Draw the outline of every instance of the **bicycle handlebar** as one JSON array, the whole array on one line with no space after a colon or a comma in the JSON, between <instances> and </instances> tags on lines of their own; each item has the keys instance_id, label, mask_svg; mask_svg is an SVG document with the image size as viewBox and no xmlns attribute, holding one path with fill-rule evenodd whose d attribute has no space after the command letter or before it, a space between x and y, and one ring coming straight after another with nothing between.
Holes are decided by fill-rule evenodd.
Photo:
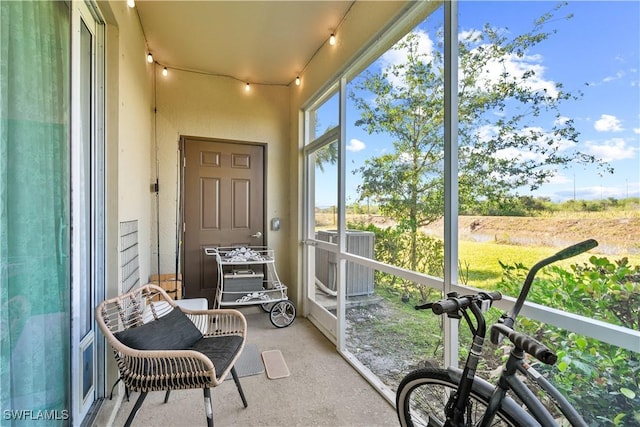
<instances>
[{"instance_id":1,"label":"bicycle handlebar","mask_svg":"<svg viewBox=\"0 0 640 427\"><path fill-rule=\"evenodd\" d=\"M507 322L507 326L512 327L515 320L525 301L534 278L537 272L542 268L554 262L576 256L597 246L598 242L592 238L566 248L549 257L542 260L535 264L530 270L528 274L512 311L508 316L513 322Z\"/></svg>"},{"instance_id":2,"label":"bicycle handlebar","mask_svg":"<svg viewBox=\"0 0 640 427\"><path fill-rule=\"evenodd\" d=\"M497 323L491 326L492 336L495 329L496 331L508 337L510 341L514 343L516 347L525 351L526 353L531 355L545 364L552 365L557 361L557 355L547 347L530 336L517 332L501 323Z\"/></svg>"},{"instance_id":3,"label":"bicycle handlebar","mask_svg":"<svg viewBox=\"0 0 640 427\"><path fill-rule=\"evenodd\" d=\"M558 252L550 258L556 258L552 262L569 258L573 257L594 248L598 246L598 242L593 239L591 239L584 241L566 248Z\"/></svg>"},{"instance_id":4,"label":"bicycle handlebar","mask_svg":"<svg viewBox=\"0 0 640 427\"><path fill-rule=\"evenodd\" d=\"M536 263L530 270L525 280L522 288L511 312L503 315L499 322L503 323L507 328L512 329L516 319L527 297L534 278L537 272L542 268L557 261L573 257L598 246L598 242L593 239L589 239L573 245L561 250L555 254ZM490 335L490 339L493 344L499 344L501 338L497 330L491 329Z\"/></svg>"},{"instance_id":5,"label":"bicycle handlebar","mask_svg":"<svg viewBox=\"0 0 640 427\"><path fill-rule=\"evenodd\" d=\"M463 309L468 307L472 303L472 298L468 296L460 297L459 298L451 297L448 299L440 301L433 303L432 310L434 314L441 315L447 313L456 313L459 309Z\"/></svg>"},{"instance_id":6,"label":"bicycle handlebar","mask_svg":"<svg viewBox=\"0 0 640 427\"><path fill-rule=\"evenodd\" d=\"M515 320L525 301L536 273L542 268L554 262L576 256L597 246L598 242L593 239L589 239L561 250L555 254L536 263L530 270L512 310L509 314L504 314L497 324L493 325L490 331L490 341L497 345L500 341L501 334L506 335L515 345L544 363L552 365L556 362L557 356L548 348L531 337L513 330ZM479 306L485 301L493 301L502 299L500 292L481 292L476 295L459 296L455 293L451 293L446 300L416 306L415 309L431 309L434 314L440 315L445 314L454 317L475 303ZM481 316L481 312L475 311L476 317Z\"/></svg>"},{"instance_id":7,"label":"bicycle handlebar","mask_svg":"<svg viewBox=\"0 0 640 427\"><path fill-rule=\"evenodd\" d=\"M431 309L436 315L457 313L460 310L469 307L474 301L478 300L483 301L488 300L493 301L500 300L503 296L498 292L480 292L479 294L475 295L459 297L451 296L447 299L433 303Z\"/></svg>"}]
</instances>

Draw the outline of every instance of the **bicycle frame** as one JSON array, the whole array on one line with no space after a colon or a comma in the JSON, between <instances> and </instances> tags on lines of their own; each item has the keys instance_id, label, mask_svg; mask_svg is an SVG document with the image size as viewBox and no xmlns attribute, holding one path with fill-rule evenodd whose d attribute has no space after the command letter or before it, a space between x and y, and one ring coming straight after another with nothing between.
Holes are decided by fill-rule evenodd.
<instances>
[{"instance_id":1,"label":"bicycle frame","mask_svg":"<svg viewBox=\"0 0 640 427\"><path fill-rule=\"evenodd\" d=\"M511 351L502 373L497 384L493 389L486 411L479 425L480 427L489 426L500 408L507 402L512 405L513 401L506 395L510 389L520 400L528 411L522 411L521 417L530 419L530 426L556 427L557 423L552 415L528 386L516 375L518 371L541 387L551 398L562 413L573 426L586 426L582 418L564 396L533 367L524 361L524 351L515 345ZM464 425L464 416L465 406L473 383L478 382L479 378L475 377L475 372L480 356L484 339L485 327L482 315L478 307L471 303L469 307L480 324L474 332L474 338L472 347L460 377L458 393L447 404L451 425ZM464 317L472 328L468 316Z\"/></svg>"},{"instance_id":2,"label":"bicycle frame","mask_svg":"<svg viewBox=\"0 0 640 427\"><path fill-rule=\"evenodd\" d=\"M530 419L532 423L524 425L524 427L531 426L536 426L538 425L531 415L527 412L509 396L505 396L501 402L501 407L516 415L520 419ZM495 386L487 381L480 377L476 377L474 380L474 386L483 391L488 395L495 391ZM451 378L460 383L463 376L463 372L461 369L453 367L448 367L447 370Z\"/></svg>"},{"instance_id":3,"label":"bicycle frame","mask_svg":"<svg viewBox=\"0 0 640 427\"><path fill-rule=\"evenodd\" d=\"M524 353L521 349L514 348L511 353L492 395L486 412L479 426L489 426L505 397L508 390L512 390L528 410L530 415L543 426L556 426L557 424L554 418L530 389L516 374L516 372L522 373L541 387L554 401L558 408L573 426L586 425L582 419L565 397L534 368L523 360Z\"/></svg>"},{"instance_id":4,"label":"bicycle frame","mask_svg":"<svg viewBox=\"0 0 640 427\"><path fill-rule=\"evenodd\" d=\"M543 426L557 426L553 418L532 392L516 375L516 370L528 374L523 362L524 352L514 346L497 385L493 390L487 409L479 425L481 427L489 426L496 414L507 397L507 392L510 388L525 405L532 415L523 411L526 417L531 419L531 426L537 426L536 419ZM475 375L476 368L481 356L482 348L486 333L486 325L480 308L474 304L468 306L477 322L477 326L475 329L469 318L463 310L464 317L473 333L473 343L467 358L461 378L457 395L453 396L447 404L447 412L452 426L460 426L465 425L464 416L465 407L472 385L477 379Z\"/></svg>"},{"instance_id":5,"label":"bicycle frame","mask_svg":"<svg viewBox=\"0 0 640 427\"><path fill-rule=\"evenodd\" d=\"M486 333L486 324L480 308L476 304L472 304L468 307L476 319L477 324L475 328L466 312L462 312L473 334L473 340L472 345L468 354L459 388L457 398L448 403L454 405L447 410L451 415L451 419L454 425L458 425L463 423L467 400L472 390L473 380L475 377L477 366L480 360Z\"/></svg>"},{"instance_id":6,"label":"bicycle frame","mask_svg":"<svg viewBox=\"0 0 640 427\"><path fill-rule=\"evenodd\" d=\"M489 426L499 411L504 407L514 407L514 400L506 394L510 390L517 396L527 410L521 409L519 416L521 420L527 420L526 425L548 427L557 426L554 417L530 388L518 377L518 373L524 374L530 381L534 382L549 396L560 411L573 426L586 427L586 423L569 402L557 389L530 365L524 361L525 352L544 363L552 365L558 359L555 353L528 335L517 332L513 329L517 316L525 301L536 274L541 268L556 261L569 258L595 247L598 243L594 240L590 239L564 249L534 265L529 272L511 313L504 313L498 322L492 326L490 340L498 345L504 335L514 344L497 384L493 389L479 426ZM500 293L481 292L476 295L458 296L457 292L450 292L446 300L415 306L416 310L431 308L436 315L446 314L449 318L458 319L464 318L473 334L473 341L464 368L459 377L457 392L450 396L445 407L446 419L445 426L465 426L465 412L475 382L485 388L489 386L487 382L475 376L486 336L486 325L483 312L491 306L491 302L501 298ZM475 326L466 310L470 310L475 320Z\"/></svg>"}]
</instances>

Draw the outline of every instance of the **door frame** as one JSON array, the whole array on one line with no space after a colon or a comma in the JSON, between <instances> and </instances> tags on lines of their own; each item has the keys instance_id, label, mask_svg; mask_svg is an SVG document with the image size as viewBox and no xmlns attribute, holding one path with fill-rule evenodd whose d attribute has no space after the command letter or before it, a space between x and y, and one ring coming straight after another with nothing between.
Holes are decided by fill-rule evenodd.
<instances>
[{"instance_id":1,"label":"door frame","mask_svg":"<svg viewBox=\"0 0 640 427\"><path fill-rule=\"evenodd\" d=\"M95 4L91 1L71 2L71 75L78 75L71 82L71 176L70 180L71 196L71 317L71 396L71 425L81 425L104 396L105 378L105 344L97 332L93 309L105 294L106 228L105 206L106 202L105 158L105 65L105 24ZM83 120L81 84L81 51L80 32L83 24L92 35L91 46L89 92L90 102L88 142L83 141ZM91 358L91 385L84 394L82 369L85 355ZM83 237L79 234L83 221L88 222L88 235L84 237L90 256L89 262L83 258L80 249ZM83 143L88 151L88 177L82 178L83 168L81 156ZM81 323L81 312L87 312L88 332L84 333ZM82 289L85 285L81 272L84 268L87 274L88 284L84 300ZM84 192L89 201L83 209L80 196L81 188L86 185Z\"/></svg>"},{"instance_id":2,"label":"door frame","mask_svg":"<svg viewBox=\"0 0 640 427\"><path fill-rule=\"evenodd\" d=\"M345 209L345 152L346 128L345 124L346 104L346 79L343 74L317 100L304 109L303 181L304 212L303 233L303 272L306 285L304 291L305 313L316 327L335 345L340 353L345 347L345 310L345 269L346 263L342 255L345 251L345 228L346 224ZM336 182L337 224L338 239L334 244L317 239L315 227L315 166L312 159L315 152L337 142ZM316 271L315 254L319 248L336 257L336 313L332 314L315 298L316 290ZM338 97L337 125L316 138L313 132L317 124L312 111L319 109L334 96Z\"/></svg>"},{"instance_id":3,"label":"door frame","mask_svg":"<svg viewBox=\"0 0 640 427\"><path fill-rule=\"evenodd\" d=\"M178 203L176 217L176 226L177 230L176 235L177 240L176 245L177 260L176 271L181 275L184 281L185 276L184 272L185 260L185 239L186 225L184 217L185 201L185 191L186 149L185 145L188 140L193 140L201 142L208 142L234 145L259 146L263 148L263 158L262 185L263 201L262 205L263 217L263 244L268 247L268 233L267 208L268 193L267 189L268 165L268 143L264 142L251 141L187 135L180 135L179 140L179 148L178 152L179 160L179 173L177 191L177 197ZM185 296L185 286L182 282L182 295Z\"/></svg>"},{"instance_id":4,"label":"door frame","mask_svg":"<svg viewBox=\"0 0 640 427\"><path fill-rule=\"evenodd\" d=\"M324 335L334 344L338 344L339 328L338 319L342 304L340 294L342 287L339 273L336 274L337 308L336 314L332 314L320 303L316 301L316 251L323 250L339 259L339 242L327 242L317 239L315 228L315 191L316 181L313 154L334 143L338 143L338 152L340 152L341 140L341 130L338 126L307 145L304 149L304 172L303 189L305 196L304 208L305 212L303 250L304 264L303 271L306 279L302 282L306 284L304 291L305 314ZM340 228L340 219L338 219L338 231ZM336 197L338 197L338 188L336 188ZM335 170L339 174L339 167Z\"/></svg>"}]
</instances>

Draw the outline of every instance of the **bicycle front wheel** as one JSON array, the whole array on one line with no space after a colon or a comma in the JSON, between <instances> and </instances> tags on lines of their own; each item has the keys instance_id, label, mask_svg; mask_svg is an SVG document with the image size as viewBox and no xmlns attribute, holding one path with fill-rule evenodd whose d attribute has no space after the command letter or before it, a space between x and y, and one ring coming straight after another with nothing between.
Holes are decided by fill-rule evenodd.
<instances>
[{"instance_id":1,"label":"bicycle front wheel","mask_svg":"<svg viewBox=\"0 0 640 427\"><path fill-rule=\"evenodd\" d=\"M401 426L420 426L439 427L444 426L446 419L445 407L449 399L458 389L458 382L452 378L447 370L431 368L425 368L410 373L401 381L396 394L396 409ZM474 383L465 412L465 426L476 426L484 414L490 397L490 393L481 389ZM524 426L530 424L530 420L523 420L519 414L513 414L503 408L498 411L490 426Z\"/></svg>"}]
</instances>

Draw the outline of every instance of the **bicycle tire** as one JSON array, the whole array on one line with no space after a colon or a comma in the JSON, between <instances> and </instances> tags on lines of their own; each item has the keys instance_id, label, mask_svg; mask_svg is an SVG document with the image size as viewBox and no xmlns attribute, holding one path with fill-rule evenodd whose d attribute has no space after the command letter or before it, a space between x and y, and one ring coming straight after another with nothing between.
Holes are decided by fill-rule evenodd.
<instances>
[{"instance_id":1,"label":"bicycle tire","mask_svg":"<svg viewBox=\"0 0 640 427\"><path fill-rule=\"evenodd\" d=\"M433 368L424 368L412 372L405 376L398 387L396 395L396 410L401 427L426 426L444 426L446 420L445 407L448 394L458 390L458 380L453 378L448 370ZM482 389L474 382L469 400L465 420L470 421L467 425L475 426L481 420L490 397L490 391ZM514 413L507 408L502 407L496 414L491 426L509 426L516 427L531 425L531 419L525 419L519 414Z\"/></svg>"}]
</instances>

